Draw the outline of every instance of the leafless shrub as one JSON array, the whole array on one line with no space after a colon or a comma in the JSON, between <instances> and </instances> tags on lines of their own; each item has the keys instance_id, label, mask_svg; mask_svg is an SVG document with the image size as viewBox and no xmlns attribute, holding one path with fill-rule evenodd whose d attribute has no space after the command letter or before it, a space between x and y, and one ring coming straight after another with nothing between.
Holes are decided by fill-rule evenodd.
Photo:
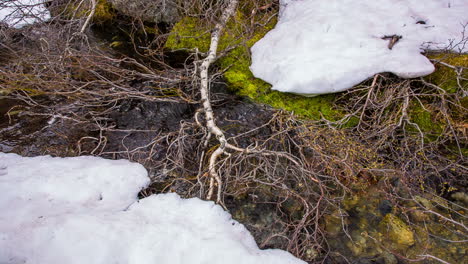
<instances>
[{"instance_id":1,"label":"leafless shrub","mask_svg":"<svg viewBox=\"0 0 468 264\"><path fill-rule=\"evenodd\" d=\"M259 242L263 248L275 239L281 241L281 247L310 262L324 261L329 251L321 217L341 208L341 202L353 189L362 188L380 181L386 182L393 175L398 175L406 192L388 183L385 192L409 223L413 223L411 211L420 211L439 220L462 238L455 241L442 237L428 228L426 234L431 237L457 243L466 242L466 216L458 211L467 209L446 200L431 208L417 196L439 197L452 192L448 189L466 185L466 158L462 152L466 145L466 108L460 103L467 92L465 67L455 66L440 60L434 62L455 72L457 87L454 92L450 92L427 79L402 80L386 74L376 75L374 79L345 94L336 103L348 115L340 122L311 122L302 120L288 113L268 109L272 117L260 126L230 130L236 122L223 120L224 143L212 136L202 111L194 111L194 116L181 121L177 130L169 131L147 128L117 128L109 114L122 108L122 102L133 100L156 103L184 103L194 108L202 106L200 69L205 55L195 50L183 68L172 68L164 62L164 34L153 34L154 38L142 44L138 39L141 32L149 36L142 21L130 21L129 42L135 53L133 58L120 54L101 44L89 29L94 1L52 1L51 8L58 10L49 22L18 29L7 27L0 28L2 58L0 62L0 85L1 97L19 99L25 103L21 107L23 116L45 116L51 120L62 119L81 126L88 124L94 133L78 139L75 144L78 153L128 159L140 162L150 169L153 185L141 194L145 196L158 192L176 191L185 196L206 198L215 185L220 204L226 208L233 208L232 199L244 199L254 203L274 205L277 217L274 224L280 226ZM178 1L178 8L183 15L201 17L202 21L215 26L229 1L200 1ZM247 35L252 34L252 28L258 26L253 18L262 14L258 11L275 5L267 1L252 1L240 1L240 10L249 11L251 23L236 29ZM219 106L229 100L212 92L207 95L213 104L213 113L218 116ZM222 74L207 66L206 88L210 89ZM146 144L133 146L126 139L139 133L147 137ZM426 126L417 118L420 113L429 113L430 122L444 124L440 127ZM337 128L352 118L358 121L356 127L344 129ZM210 169L210 156L224 144L229 144L212 163ZM119 142L111 142L114 134L122 135ZM216 185L213 181L213 171L221 178ZM437 258L428 254L421 254L420 259ZM228 47L217 54L222 56L233 47ZM69 7L75 12L65 15ZM343 219L344 233L348 229ZM408 211L408 202L414 205ZM221 123L222 116L214 120Z\"/></svg>"}]
</instances>

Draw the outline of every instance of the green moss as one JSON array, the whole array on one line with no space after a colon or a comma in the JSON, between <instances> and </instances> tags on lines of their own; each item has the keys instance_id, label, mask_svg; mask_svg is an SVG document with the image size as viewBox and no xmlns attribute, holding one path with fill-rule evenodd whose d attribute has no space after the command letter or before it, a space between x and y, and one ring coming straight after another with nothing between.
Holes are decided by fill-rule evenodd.
<instances>
[{"instance_id":1,"label":"green moss","mask_svg":"<svg viewBox=\"0 0 468 264\"><path fill-rule=\"evenodd\" d=\"M204 52L208 51L210 42L210 33L206 26L204 26L199 19L191 17L185 17L174 26L165 44L165 48L172 50L187 49L191 49L198 48L199 52Z\"/></svg>"},{"instance_id":2,"label":"green moss","mask_svg":"<svg viewBox=\"0 0 468 264\"><path fill-rule=\"evenodd\" d=\"M274 107L282 108L293 112L298 115L314 119L320 119L322 116L330 120L337 120L341 117L341 113L333 108L333 104L335 95L325 95L309 98L291 94L283 93L276 91L269 91L259 97L260 101L271 105Z\"/></svg>"},{"instance_id":3,"label":"green moss","mask_svg":"<svg viewBox=\"0 0 468 264\"><path fill-rule=\"evenodd\" d=\"M458 89L458 85L455 70L441 64L436 64L436 68L435 72L425 78L430 82L433 83L440 87L449 93L455 93ZM456 55L458 54L437 54L429 56L432 59L436 59L454 66L463 67L468 67L468 54ZM468 81L464 80L466 81L461 81L461 85L466 88L468 87ZM468 78L468 73L465 72L465 78Z\"/></svg>"},{"instance_id":4,"label":"green moss","mask_svg":"<svg viewBox=\"0 0 468 264\"><path fill-rule=\"evenodd\" d=\"M255 78L249 68L251 61L249 49L269 31L276 25L276 19L272 19L263 26L257 27L255 31L249 35L243 32L243 28L249 26L250 20L245 18L241 12L237 12L235 17L228 23L227 28L220 41L219 50L222 50L228 47L235 47L226 55L220 58L217 62L217 66L224 70L224 77L231 91L241 96L247 97L257 102L266 104L293 112L299 116L316 120L322 117L334 121L343 117L343 113L334 108L335 95L325 95L314 97L307 97L286 93L271 90L271 85L259 79ZM186 17L176 24L167 40L165 47L171 50L187 49L191 50L195 48L202 52L207 52L210 42L210 34L208 29L203 22L196 18L190 17ZM352 119L346 126L351 126L357 124L356 120Z\"/></svg>"},{"instance_id":5,"label":"green moss","mask_svg":"<svg viewBox=\"0 0 468 264\"><path fill-rule=\"evenodd\" d=\"M53 11L53 13L57 12L57 14L67 19L86 18L90 14L91 10L91 5L86 5L80 4L80 1L71 1L71 2L58 9ZM111 21L116 17L116 13L111 4L105 0L98 0L95 12L92 19L94 23L101 24L107 23Z\"/></svg>"},{"instance_id":6,"label":"green moss","mask_svg":"<svg viewBox=\"0 0 468 264\"><path fill-rule=\"evenodd\" d=\"M144 32L148 34L152 34L155 35L160 33L156 25L150 26L144 25Z\"/></svg>"},{"instance_id":7,"label":"green moss","mask_svg":"<svg viewBox=\"0 0 468 264\"><path fill-rule=\"evenodd\" d=\"M421 131L430 136L438 136L443 132L446 125L445 121L437 117L436 111L432 111L429 105L422 105L418 102L419 103L412 104L408 112L409 117L411 122L417 124ZM409 129L411 130L409 131L418 132L416 128L414 127Z\"/></svg>"},{"instance_id":8,"label":"green moss","mask_svg":"<svg viewBox=\"0 0 468 264\"><path fill-rule=\"evenodd\" d=\"M123 41L122 41L117 40L112 42L108 45L112 48L117 49L124 47L126 47L126 45L127 43Z\"/></svg>"},{"instance_id":9,"label":"green moss","mask_svg":"<svg viewBox=\"0 0 468 264\"><path fill-rule=\"evenodd\" d=\"M93 21L96 23L104 23L109 22L115 19L116 15L116 13L111 4L109 3L105 0L98 0L94 16L93 17Z\"/></svg>"}]
</instances>

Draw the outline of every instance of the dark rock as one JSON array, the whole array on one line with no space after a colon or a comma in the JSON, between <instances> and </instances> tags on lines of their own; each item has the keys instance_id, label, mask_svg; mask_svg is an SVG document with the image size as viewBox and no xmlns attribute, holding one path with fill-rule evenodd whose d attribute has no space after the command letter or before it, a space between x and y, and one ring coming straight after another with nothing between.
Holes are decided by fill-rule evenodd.
<instances>
[{"instance_id":1,"label":"dark rock","mask_svg":"<svg viewBox=\"0 0 468 264\"><path fill-rule=\"evenodd\" d=\"M392 209L393 207L390 201L386 200L382 200L378 207L378 208L381 214L384 216L387 214L392 212Z\"/></svg>"},{"instance_id":2,"label":"dark rock","mask_svg":"<svg viewBox=\"0 0 468 264\"><path fill-rule=\"evenodd\" d=\"M178 9L178 2L173 0L108 0L109 4L110 2L116 10L125 15L141 20L149 22L161 23L162 22L171 24L175 23L180 19L180 15Z\"/></svg>"}]
</instances>

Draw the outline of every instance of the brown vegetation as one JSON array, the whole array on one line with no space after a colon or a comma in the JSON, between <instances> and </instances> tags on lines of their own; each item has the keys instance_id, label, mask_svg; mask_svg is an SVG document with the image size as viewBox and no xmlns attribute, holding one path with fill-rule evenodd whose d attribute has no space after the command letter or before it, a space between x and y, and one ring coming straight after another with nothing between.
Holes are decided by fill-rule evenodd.
<instances>
[{"instance_id":1,"label":"brown vegetation","mask_svg":"<svg viewBox=\"0 0 468 264\"><path fill-rule=\"evenodd\" d=\"M150 170L153 184L141 194L145 196L158 192L176 191L186 197L210 198L216 192L218 202L241 220L243 212L240 208L248 204L261 205L273 215L268 228L246 224L256 236L261 247L280 247L309 262L345 263L349 257L329 243L334 232L330 223L335 221L341 233L355 243L349 213L362 205L355 196L366 197L366 190L378 185L378 199L389 201L390 212L375 214L381 223L379 232L359 234L376 247L391 253L401 261L444 260L429 247L434 240L462 244L467 242L466 205L451 196L457 193L466 193L468 171L466 167L467 133L466 119L467 65L445 57L435 56L433 61L456 81L447 88L446 80L426 78L403 80L387 74L380 74L336 99L335 106L345 114L341 120L305 120L284 111L241 102L233 95L214 92L223 84L222 71L209 65L234 47L228 46L218 52L191 51L177 64L171 63L163 47L168 31L151 23L130 19L111 9L99 9L103 1L51 1L51 8L60 8L50 21L18 29L0 27L0 100L11 99L18 103L8 109L9 125L40 116L49 122L38 130L53 129L54 123L64 122L68 126L85 127L85 134L73 139L70 147L50 154L63 155L97 155L114 158L126 158L143 164ZM118 117L136 109L134 103L147 108L152 104L159 111L165 107L184 109L183 114L165 119L166 126L135 124L123 126ZM191 1L194 6L179 5L182 15L197 16L215 28L210 34L219 37L224 23L219 23L219 18L229 2ZM91 19L97 10L114 13L108 16L119 28L120 40L102 38L102 25ZM269 1L244 0L238 8L251 21L270 5ZM404 245L404 249L392 246L374 235L380 233ZM254 114L236 112L235 107L252 110ZM409 234L404 238L396 234L401 230ZM125 41L125 55L118 46ZM243 28L245 34L251 34L251 28ZM351 119L356 126L348 126Z\"/></svg>"}]
</instances>

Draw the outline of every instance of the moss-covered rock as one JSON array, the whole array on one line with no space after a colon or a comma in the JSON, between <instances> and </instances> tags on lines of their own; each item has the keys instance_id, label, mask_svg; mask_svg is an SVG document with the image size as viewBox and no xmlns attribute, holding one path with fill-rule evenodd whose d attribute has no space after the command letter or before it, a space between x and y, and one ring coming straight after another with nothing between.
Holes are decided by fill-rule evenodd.
<instances>
[{"instance_id":1,"label":"moss-covered rock","mask_svg":"<svg viewBox=\"0 0 468 264\"><path fill-rule=\"evenodd\" d=\"M86 18L90 13L92 9L91 3L79 1L75 1L66 2L66 4L54 6L50 8L52 16L59 16L68 19ZM106 0L98 0L96 7L95 12L92 18L93 23L102 24L110 22L116 18L117 14L112 5Z\"/></svg>"},{"instance_id":2,"label":"moss-covered rock","mask_svg":"<svg viewBox=\"0 0 468 264\"><path fill-rule=\"evenodd\" d=\"M324 218L323 223L324 221L325 228L324 228L327 233L327 235L331 237L335 237L341 233L344 223L341 222L347 218L342 217L339 211L337 209L336 211L330 214L325 215Z\"/></svg>"},{"instance_id":3,"label":"moss-covered rock","mask_svg":"<svg viewBox=\"0 0 468 264\"><path fill-rule=\"evenodd\" d=\"M381 233L386 234L392 243L397 248L405 248L414 245L415 241L414 234L410 227L403 221L399 218L393 214L387 214L384 218L380 224L379 228Z\"/></svg>"},{"instance_id":4,"label":"moss-covered rock","mask_svg":"<svg viewBox=\"0 0 468 264\"><path fill-rule=\"evenodd\" d=\"M389 203L385 194L374 186L369 188L364 192L358 192L345 197L341 204L344 210L341 214L341 222L337 217L334 212L324 217L325 231L332 230L332 235L327 237L327 241L332 248L344 255L354 257L351 262L360 264L359 259L375 259L377 263L396 263L396 259L390 252L413 260L423 253L432 255L452 263L458 263L465 258L466 248L459 243L452 243L448 241L462 241L463 232L453 232L458 229L455 225L444 221L432 214L428 213L428 209L434 211L441 215L448 216L446 208L461 208L456 205L449 204L437 195L415 196L413 200L408 200L403 204L393 207L390 211L385 209L385 205ZM452 218L456 221L463 219L465 212L458 210L459 218ZM339 231L337 226L342 222L347 229ZM466 196L458 194L461 198ZM455 217L454 213L449 217Z\"/></svg>"},{"instance_id":5,"label":"moss-covered rock","mask_svg":"<svg viewBox=\"0 0 468 264\"><path fill-rule=\"evenodd\" d=\"M461 67L468 67L468 54L463 54L438 53L429 55L430 59L434 60L436 68L435 72L425 78L426 81L442 88L431 92L437 94L444 94L444 98L454 103L447 104L449 117L452 126L458 129L465 129L467 116L466 109L468 106L468 100L465 96L457 99L455 94L461 94L461 90L466 91L468 88L468 71L460 71ZM442 134L446 128L449 120L441 114L439 103L434 101L431 97L419 97L423 99L413 102L408 109L408 114L410 121L416 124L425 135L425 140L432 141ZM418 131L415 126L408 129L417 133ZM461 72L461 78L457 78L457 71ZM453 66L443 65L446 63Z\"/></svg>"},{"instance_id":6,"label":"moss-covered rock","mask_svg":"<svg viewBox=\"0 0 468 264\"><path fill-rule=\"evenodd\" d=\"M269 31L276 25L276 17L267 21L261 21L264 26L254 27L253 32L246 32L245 28L251 27L251 22L240 10L228 24L226 30L221 39L219 45L219 50L223 50L227 48L232 48L229 53L221 57L217 62L217 66L223 70L225 80L229 86L230 90L241 96L247 97L257 102L266 104L293 112L297 115L317 120L324 117L330 120L337 120L343 117L343 113L334 107L335 95L325 95L314 97L305 97L271 90L271 85L257 78L255 78L249 68L251 61L249 49ZM198 18L186 17L176 24L173 28L164 47L171 50L193 50L196 48L201 52L207 52L210 42L210 27ZM352 120L348 125L354 125L356 120Z\"/></svg>"},{"instance_id":7,"label":"moss-covered rock","mask_svg":"<svg viewBox=\"0 0 468 264\"><path fill-rule=\"evenodd\" d=\"M200 23L200 19L192 17L185 17L175 24L172 29L171 33L167 39L165 44L165 48L172 50L189 49L193 49L197 48L201 52L207 52L209 48L210 42L210 32L207 27Z\"/></svg>"},{"instance_id":8,"label":"moss-covered rock","mask_svg":"<svg viewBox=\"0 0 468 264\"><path fill-rule=\"evenodd\" d=\"M449 93L455 93L459 88L457 81L457 74L454 69L451 68L439 63L436 63L436 68L435 72L425 78L429 81L440 87ZM456 67L468 67L468 54L448 54L444 53L442 54L434 54L428 57L432 59L446 63ZM468 72L466 70L462 73L465 80L461 80L460 84L465 88L468 88L468 82L467 80L468 76Z\"/></svg>"},{"instance_id":9,"label":"moss-covered rock","mask_svg":"<svg viewBox=\"0 0 468 264\"><path fill-rule=\"evenodd\" d=\"M105 0L98 0L98 3L96 7L95 13L93 17L93 21L96 23L104 23L109 22L115 19L116 15L116 13L113 7L110 3Z\"/></svg>"}]
</instances>

